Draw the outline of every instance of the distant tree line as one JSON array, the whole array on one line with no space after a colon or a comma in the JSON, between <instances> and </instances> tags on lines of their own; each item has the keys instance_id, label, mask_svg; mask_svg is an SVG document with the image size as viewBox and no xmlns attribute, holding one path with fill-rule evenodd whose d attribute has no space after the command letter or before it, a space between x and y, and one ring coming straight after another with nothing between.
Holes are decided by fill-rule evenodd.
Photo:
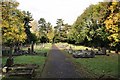
<instances>
[{"instance_id":1,"label":"distant tree line","mask_svg":"<svg viewBox=\"0 0 120 80\"><path fill-rule=\"evenodd\" d=\"M66 42L74 44L89 46L93 47L105 47L109 48L118 49L120 48L120 9L120 3L116 1L112 2L101 2L97 4L93 5L91 5L87 8L85 10L77 19L74 23L73 25L70 25L66 23L65 24L63 19L57 19L56 24L56 26L52 26L52 24L51 23L46 21L44 18L41 18L37 21L39 22L33 23L31 26L31 22L35 19L33 19L31 13L28 11L22 11L18 9L17 8L19 4L19 3L13 0L9 1L10 0L4 0L6 1L1 1L0 4L3 6L1 7L2 13L2 27L1 25L2 33L2 41L4 45L8 45L9 46L20 43L29 44L33 41L34 43L37 42L44 43L49 42L53 43L62 42ZM32 32L31 31L30 29L36 27L36 31Z\"/></svg>"},{"instance_id":2,"label":"distant tree line","mask_svg":"<svg viewBox=\"0 0 120 80\"><path fill-rule=\"evenodd\" d=\"M79 15L76 21L75 21L73 25L64 24L64 20L60 19L57 20L57 26L53 27L55 28L55 32L53 41L56 42L66 42L78 45L83 45L93 47L104 47L114 49L120 50L120 3L118 1L114 1L112 2L99 2L98 4L92 5L91 5L87 8L85 10L80 16Z\"/></svg>"}]
</instances>

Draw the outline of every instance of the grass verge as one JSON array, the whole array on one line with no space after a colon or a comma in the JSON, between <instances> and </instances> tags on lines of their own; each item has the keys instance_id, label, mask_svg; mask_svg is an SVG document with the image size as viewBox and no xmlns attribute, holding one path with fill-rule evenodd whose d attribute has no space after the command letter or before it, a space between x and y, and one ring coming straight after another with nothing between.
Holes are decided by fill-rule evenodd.
<instances>
[{"instance_id":1,"label":"grass verge","mask_svg":"<svg viewBox=\"0 0 120 80\"><path fill-rule=\"evenodd\" d=\"M74 64L81 75L82 78L117 78L119 74L117 73L119 72L118 69L118 64L119 66L118 61L118 54L110 54L110 56L100 55L96 55L96 57L94 58L73 58L71 54L66 54L68 53L64 51L64 52L69 58L73 63ZM82 50L86 48L87 47L82 46L78 46L74 48L80 49ZM57 45L58 47L62 45L66 45L63 43L58 43ZM65 49L60 48L60 50L64 50ZM73 45L72 47L74 47Z\"/></svg>"}]
</instances>

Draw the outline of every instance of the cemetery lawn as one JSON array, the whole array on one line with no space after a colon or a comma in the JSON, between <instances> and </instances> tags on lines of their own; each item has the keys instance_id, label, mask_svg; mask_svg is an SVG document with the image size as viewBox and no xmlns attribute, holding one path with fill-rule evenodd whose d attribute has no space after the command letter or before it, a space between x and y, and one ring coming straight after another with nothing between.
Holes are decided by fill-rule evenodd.
<instances>
[{"instance_id":1,"label":"cemetery lawn","mask_svg":"<svg viewBox=\"0 0 120 80\"><path fill-rule=\"evenodd\" d=\"M75 59L75 58L71 60L76 64L76 68L77 66L79 70L80 67L82 67L82 69L87 70L87 72L90 74L94 74L90 76L94 77L92 76L97 77L102 77L100 76L106 77L110 77L115 78L113 77L118 77L118 55L114 54L109 55L111 56L104 56L100 55L102 56L97 56L94 58L81 58Z\"/></svg>"},{"instance_id":2,"label":"cemetery lawn","mask_svg":"<svg viewBox=\"0 0 120 80\"><path fill-rule=\"evenodd\" d=\"M40 70L42 68L45 62L46 57L42 56L34 55L36 56L30 55L24 55L20 56L14 57L14 64L36 64L40 66ZM7 59L8 58L4 58L2 59L3 63L4 65L5 63Z\"/></svg>"},{"instance_id":3,"label":"cemetery lawn","mask_svg":"<svg viewBox=\"0 0 120 80\"><path fill-rule=\"evenodd\" d=\"M99 77L107 78L109 77L114 78L118 77L118 76L120 73L117 72L119 72L118 70L118 66L120 66L120 64L118 64L118 57L119 55L114 53L114 51L111 52L113 53L109 53L110 55L111 56L101 55L96 55L95 58L73 58L72 55L67 53L64 49L65 48L61 48L60 46L64 45L68 45L72 47L73 50L85 50L86 48L91 49L90 47L80 46L73 45L65 43L57 43L59 44L55 44L63 51L64 51L65 55L66 54L76 67L79 72L80 72L81 76L81 77L85 78L83 77L90 78L101 78ZM95 50L97 50L96 48Z\"/></svg>"},{"instance_id":4,"label":"cemetery lawn","mask_svg":"<svg viewBox=\"0 0 120 80\"><path fill-rule=\"evenodd\" d=\"M38 69L36 71L37 75L35 76L40 77L45 64L47 57L45 57L43 53L45 52L49 53L49 51L51 48L52 44L51 43L47 43L47 45L46 43L44 48L40 48L41 46L40 45L36 45L35 48L35 50L34 51L38 53L35 55L25 55L17 56L13 56L14 60L14 64L35 64L39 65ZM2 64L5 65L7 58L8 57L2 57ZM24 50L26 49L28 48L24 48Z\"/></svg>"},{"instance_id":5,"label":"cemetery lawn","mask_svg":"<svg viewBox=\"0 0 120 80\"><path fill-rule=\"evenodd\" d=\"M39 54L46 52L50 52L49 51L52 46L52 44L50 43L45 43L43 48L43 44L39 44L41 43L34 45L34 51L38 53ZM22 50L28 50L28 47L23 47Z\"/></svg>"}]
</instances>

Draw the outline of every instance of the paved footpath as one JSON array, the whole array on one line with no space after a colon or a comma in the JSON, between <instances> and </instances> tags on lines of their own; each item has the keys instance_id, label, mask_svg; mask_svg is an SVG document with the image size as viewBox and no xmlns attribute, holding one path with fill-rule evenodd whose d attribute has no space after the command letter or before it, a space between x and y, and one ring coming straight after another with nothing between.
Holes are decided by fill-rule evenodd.
<instances>
[{"instance_id":1,"label":"paved footpath","mask_svg":"<svg viewBox=\"0 0 120 80\"><path fill-rule=\"evenodd\" d=\"M80 76L75 69L74 65L68 60L67 56L63 55L65 54L63 53L54 45L53 44L52 49L49 54L48 59L46 63L41 77L44 78L80 78Z\"/></svg>"}]
</instances>

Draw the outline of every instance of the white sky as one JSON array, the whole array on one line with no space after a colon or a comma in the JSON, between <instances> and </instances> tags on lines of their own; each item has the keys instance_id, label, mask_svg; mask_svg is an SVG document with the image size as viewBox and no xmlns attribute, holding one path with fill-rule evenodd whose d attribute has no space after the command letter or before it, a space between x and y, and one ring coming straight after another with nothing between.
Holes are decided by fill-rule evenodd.
<instances>
[{"instance_id":1,"label":"white sky","mask_svg":"<svg viewBox=\"0 0 120 80\"><path fill-rule=\"evenodd\" d=\"M31 12L34 19L35 20L39 20L41 18L45 18L46 21L48 22L48 21L53 25L55 26L56 24L56 20L62 18L64 21L64 23L73 24L74 22L77 18L86 8L87 7L91 4L96 4L97 2L101 2L104 0L17 0L20 4L18 8L19 9Z\"/></svg>"}]
</instances>

